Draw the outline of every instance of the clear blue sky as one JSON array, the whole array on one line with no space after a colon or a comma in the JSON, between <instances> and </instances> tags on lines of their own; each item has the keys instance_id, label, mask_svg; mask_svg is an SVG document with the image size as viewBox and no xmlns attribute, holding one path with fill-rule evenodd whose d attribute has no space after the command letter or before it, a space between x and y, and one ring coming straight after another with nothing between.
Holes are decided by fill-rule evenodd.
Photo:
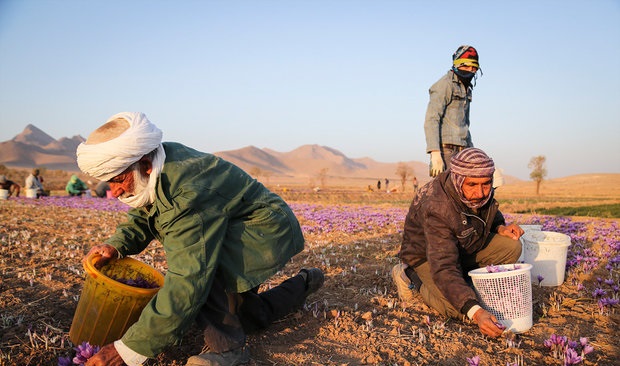
<instances>
[{"instance_id":1,"label":"clear blue sky","mask_svg":"<svg viewBox=\"0 0 620 366\"><path fill-rule=\"evenodd\" d=\"M529 180L528 163L533 156L545 155L549 179L584 173L620 173L620 0L551 1L349 1L345 0L293 1L238 1L0 0L0 141L10 140L30 122L55 138L86 135L119 111L142 111L164 131L164 141L178 141L207 152L238 149L250 145L286 152L305 144L318 144L338 149L350 158L369 157L382 162L427 161L423 126L429 87L451 67L451 55L461 43L477 47L484 75L478 78L471 109L473 143L488 152L505 173Z\"/></svg>"}]
</instances>

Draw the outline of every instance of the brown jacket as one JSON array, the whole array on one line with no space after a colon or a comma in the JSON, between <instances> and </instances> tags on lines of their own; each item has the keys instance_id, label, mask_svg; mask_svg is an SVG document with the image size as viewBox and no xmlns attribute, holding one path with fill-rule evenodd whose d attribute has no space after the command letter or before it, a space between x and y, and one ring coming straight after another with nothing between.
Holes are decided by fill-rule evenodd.
<instances>
[{"instance_id":1,"label":"brown jacket","mask_svg":"<svg viewBox=\"0 0 620 366\"><path fill-rule=\"evenodd\" d=\"M422 187L414 199L405 220L403 240L399 256L403 262L411 267L416 267L428 261L434 282L449 302L464 314L474 305L478 303L476 295L465 279L466 273L473 268L462 268L460 260L462 256L475 254L486 246L499 225L505 225L504 217L499 210L497 201L492 196L488 203L475 213L461 201L450 178L450 170L444 172Z\"/></svg>"}]
</instances>

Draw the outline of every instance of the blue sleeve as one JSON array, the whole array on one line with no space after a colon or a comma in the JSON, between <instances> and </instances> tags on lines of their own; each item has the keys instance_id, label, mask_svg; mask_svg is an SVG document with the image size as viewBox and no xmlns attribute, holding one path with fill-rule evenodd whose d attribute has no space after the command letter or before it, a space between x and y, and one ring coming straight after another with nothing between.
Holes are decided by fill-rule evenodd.
<instances>
[{"instance_id":1,"label":"blue sleeve","mask_svg":"<svg viewBox=\"0 0 620 366\"><path fill-rule=\"evenodd\" d=\"M440 150L440 126L444 117L447 105L450 103L452 92L450 88L450 84L444 77L430 87L429 91L430 98L427 108L424 125L425 134L427 147L426 148L428 154L433 150Z\"/></svg>"}]
</instances>

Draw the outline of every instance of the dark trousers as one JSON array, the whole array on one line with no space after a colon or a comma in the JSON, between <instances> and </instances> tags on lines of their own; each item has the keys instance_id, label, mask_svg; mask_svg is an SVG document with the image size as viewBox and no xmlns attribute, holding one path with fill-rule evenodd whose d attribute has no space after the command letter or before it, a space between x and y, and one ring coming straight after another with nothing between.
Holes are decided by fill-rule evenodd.
<instances>
[{"instance_id":1,"label":"dark trousers","mask_svg":"<svg viewBox=\"0 0 620 366\"><path fill-rule=\"evenodd\" d=\"M441 152L442 158L444 162L445 167L445 171L449 169L451 165L451 158L459 152L463 150L467 146L462 146L447 144L443 144L441 147Z\"/></svg>"},{"instance_id":2,"label":"dark trousers","mask_svg":"<svg viewBox=\"0 0 620 366\"><path fill-rule=\"evenodd\" d=\"M251 332L263 329L275 321L283 317L303 305L306 283L301 274L288 279L272 289L258 293L258 287L243 293L228 293L216 276L207 300L198 317L198 321L202 324L206 324L204 331L205 346L209 348L210 352L223 353L244 346L246 339L246 332Z\"/></svg>"}]
</instances>

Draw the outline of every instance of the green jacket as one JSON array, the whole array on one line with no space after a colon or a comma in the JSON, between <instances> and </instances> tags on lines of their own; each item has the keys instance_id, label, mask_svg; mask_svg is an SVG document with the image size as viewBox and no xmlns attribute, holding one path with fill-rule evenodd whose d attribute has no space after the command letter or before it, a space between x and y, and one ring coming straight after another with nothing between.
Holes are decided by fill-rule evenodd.
<instances>
[{"instance_id":1,"label":"green jacket","mask_svg":"<svg viewBox=\"0 0 620 366\"><path fill-rule=\"evenodd\" d=\"M300 226L292 211L284 201L236 166L213 155L197 151L177 143L163 143L166 159L156 187L156 202L148 209L131 209L128 214L128 221L120 225L107 243L115 247L122 256L140 253L154 239L161 242L166 253L168 267L164 285L144 309L138 321L128 329L122 339L127 346L144 356L153 357L167 346L178 344L186 330L191 326L206 300L214 280L223 281L228 289L235 292L245 292L259 285L277 272L296 254L303 250L304 241Z\"/></svg>"},{"instance_id":2,"label":"green jacket","mask_svg":"<svg viewBox=\"0 0 620 366\"><path fill-rule=\"evenodd\" d=\"M84 182L77 177L78 176L73 175L69 181L66 186L66 192L72 194L79 194L86 190L90 189L89 188Z\"/></svg>"}]
</instances>

